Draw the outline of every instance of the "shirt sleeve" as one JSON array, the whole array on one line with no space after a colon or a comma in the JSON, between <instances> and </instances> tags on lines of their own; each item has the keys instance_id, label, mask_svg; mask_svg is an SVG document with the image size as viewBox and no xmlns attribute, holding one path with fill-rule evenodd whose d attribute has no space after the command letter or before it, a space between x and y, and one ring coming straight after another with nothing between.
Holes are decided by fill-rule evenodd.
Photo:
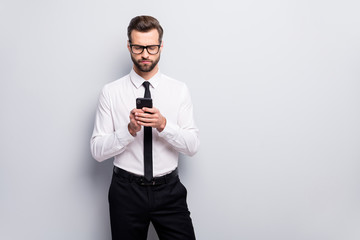
<instances>
[{"instance_id":1,"label":"shirt sleeve","mask_svg":"<svg viewBox=\"0 0 360 240\"><path fill-rule=\"evenodd\" d=\"M200 143L198 135L199 135L199 131L195 124L193 113L193 107L190 94L188 88L185 86L181 95L181 102L179 110L178 119L177 123L173 122L167 121L166 125L163 131L159 133L159 137L164 139L177 151L186 155L193 156L198 150Z\"/></svg>"},{"instance_id":2,"label":"shirt sleeve","mask_svg":"<svg viewBox=\"0 0 360 240\"><path fill-rule=\"evenodd\" d=\"M115 131L113 120L111 112L111 101L105 85L100 95L98 106L95 119L94 128L90 143L91 151L92 155L96 160L100 162L115 156L119 154L125 150L127 145L133 141L134 141L134 137L129 133L127 124Z\"/></svg>"}]
</instances>

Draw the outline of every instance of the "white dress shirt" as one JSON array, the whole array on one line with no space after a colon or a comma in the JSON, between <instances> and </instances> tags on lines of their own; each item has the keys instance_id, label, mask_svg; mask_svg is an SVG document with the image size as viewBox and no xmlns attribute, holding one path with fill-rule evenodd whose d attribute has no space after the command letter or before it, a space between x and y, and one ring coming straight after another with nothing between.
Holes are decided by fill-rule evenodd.
<instances>
[{"instance_id":1,"label":"white dress shirt","mask_svg":"<svg viewBox=\"0 0 360 240\"><path fill-rule=\"evenodd\" d=\"M142 84L145 80L133 70L129 74L120 79L105 85L99 97L99 103L96 114L93 134L91 138L91 149L92 155L99 163L114 156L114 165L125 170L138 175L144 175L143 142L144 138L143 131L143 127L134 137L129 133L128 128L130 111L136 107L136 98L143 97L145 89ZM166 118L166 126L162 132L158 132L156 128L152 128L153 140L153 173L154 177L163 175L168 173L175 169L178 165L178 158L179 152L191 156L197 152L199 146L198 131L193 118L193 107L188 89L186 85L159 72L149 80L151 96L153 100L153 106L158 109L162 115Z\"/></svg>"}]
</instances>

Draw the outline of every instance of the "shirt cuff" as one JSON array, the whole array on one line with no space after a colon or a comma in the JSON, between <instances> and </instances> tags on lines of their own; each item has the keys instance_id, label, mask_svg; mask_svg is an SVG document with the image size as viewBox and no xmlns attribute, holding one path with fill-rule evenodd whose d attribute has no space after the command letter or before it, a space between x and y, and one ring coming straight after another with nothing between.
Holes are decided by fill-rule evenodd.
<instances>
[{"instance_id":1,"label":"shirt cuff","mask_svg":"<svg viewBox=\"0 0 360 240\"><path fill-rule=\"evenodd\" d=\"M159 137L166 139L173 140L171 139L176 139L177 136L179 131L179 126L170 122L167 122L165 127L162 132L159 132Z\"/></svg>"},{"instance_id":2,"label":"shirt cuff","mask_svg":"<svg viewBox=\"0 0 360 240\"><path fill-rule=\"evenodd\" d=\"M121 146L122 147L126 146L127 145L133 141L134 141L135 137L133 137L130 133L128 129L128 128L127 124L126 127L123 127L116 131L115 134L115 135Z\"/></svg>"}]
</instances>

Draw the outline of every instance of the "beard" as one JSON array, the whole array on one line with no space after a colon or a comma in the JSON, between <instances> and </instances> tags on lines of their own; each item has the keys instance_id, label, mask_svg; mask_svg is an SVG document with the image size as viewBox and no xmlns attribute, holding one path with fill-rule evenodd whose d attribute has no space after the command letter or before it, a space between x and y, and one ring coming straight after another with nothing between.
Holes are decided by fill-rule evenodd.
<instances>
[{"instance_id":1,"label":"beard","mask_svg":"<svg viewBox=\"0 0 360 240\"><path fill-rule=\"evenodd\" d=\"M152 60L141 58L143 59L137 60L131 55L131 58L135 66L142 72L149 72L153 70L158 63L160 59L160 54L158 58L153 61ZM144 60L152 62L150 63L152 64L143 64L140 62Z\"/></svg>"}]
</instances>

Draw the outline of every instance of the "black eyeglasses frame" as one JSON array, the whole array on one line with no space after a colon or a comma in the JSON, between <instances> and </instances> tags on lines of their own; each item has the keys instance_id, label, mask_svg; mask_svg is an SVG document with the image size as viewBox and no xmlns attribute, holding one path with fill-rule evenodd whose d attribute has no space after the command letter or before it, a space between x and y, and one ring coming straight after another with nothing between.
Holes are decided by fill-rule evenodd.
<instances>
[{"instance_id":1,"label":"black eyeglasses frame","mask_svg":"<svg viewBox=\"0 0 360 240\"><path fill-rule=\"evenodd\" d=\"M153 55L155 55L159 53L161 45L161 41L159 45L152 45L142 46L144 45L131 44L130 40L129 43L130 49L132 53L138 55L143 53L144 49L146 49L148 53L148 54ZM139 53L134 53L132 48L133 46L142 47L142 51ZM156 47L154 46L158 47L158 51L155 53L150 53L148 49L148 47Z\"/></svg>"}]
</instances>

